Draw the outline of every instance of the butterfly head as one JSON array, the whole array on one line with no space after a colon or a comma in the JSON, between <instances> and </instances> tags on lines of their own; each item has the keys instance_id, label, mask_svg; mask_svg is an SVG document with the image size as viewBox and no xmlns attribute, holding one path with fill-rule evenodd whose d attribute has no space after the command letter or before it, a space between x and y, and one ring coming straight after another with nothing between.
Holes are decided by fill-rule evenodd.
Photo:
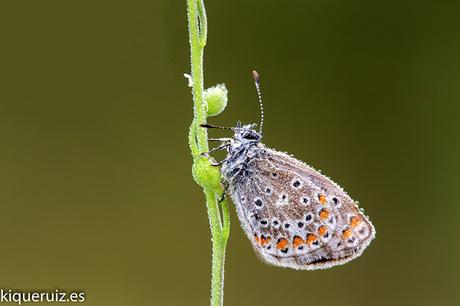
<instances>
[{"instance_id":1,"label":"butterfly head","mask_svg":"<svg viewBox=\"0 0 460 306\"><path fill-rule=\"evenodd\" d=\"M256 124L245 125L241 126L239 123L234 129L235 133L234 134L234 140L242 144L251 143L256 143L260 141L262 137L262 136L259 132L255 130Z\"/></svg>"},{"instance_id":2,"label":"butterfly head","mask_svg":"<svg viewBox=\"0 0 460 306\"><path fill-rule=\"evenodd\" d=\"M260 76L254 69L253 74L254 81L256 88L259 101L260 111L260 123L258 131L256 130L257 124L251 124L243 125L238 120L236 127L231 128L234 132L233 142L230 147L234 150L242 146L246 147L250 147L255 144L259 143L262 137L262 134L264 121L263 104L260 89Z\"/></svg>"}]
</instances>

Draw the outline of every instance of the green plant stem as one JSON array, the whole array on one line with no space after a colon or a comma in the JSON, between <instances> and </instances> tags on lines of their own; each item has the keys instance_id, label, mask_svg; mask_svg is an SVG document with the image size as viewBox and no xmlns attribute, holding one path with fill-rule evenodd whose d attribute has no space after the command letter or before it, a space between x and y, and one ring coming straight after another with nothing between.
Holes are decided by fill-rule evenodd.
<instances>
[{"instance_id":1,"label":"green plant stem","mask_svg":"<svg viewBox=\"0 0 460 306\"><path fill-rule=\"evenodd\" d=\"M204 99L203 53L207 37L207 21L204 4L203 0L187 0L187 9L189 33L191 56L191 63L192 89L194 105L194 116L189 133L189 141L191 152L195 163L201 157L201 153L209 151L207 133L206 129L199 127L199 124L206 123L207 111ZM216 185L208 184L211 181L220 181L220 173L218 177L194 177L202 187L206 198L206 204L210 225L212 240L212 267L211 290L211 306L223 306L224 276L225 252L230 228L230 222L228 206L228 202L225 198L220 204L221 212L217 199L221 197L223 190L222 186L216 187L209 187Z\"/></svg>"},{"instance_id":2,"label":"green plant stem","mask_svg":"<svg viewBox=\"0 0 460 306\"><path fill-rule=\"evenodd\" d=\"M191 152L195 156L202 152L208 151L207 133L206 129L198 128L198 124L206 122L206 109L204 103L204 93L203 58L204 48L206 41L206 36L202 33L208 33L202 27L207 26L207 22L201 23L199 21L206 20L204 7L203 3L201 5L204 9L198 10L198 2L202 2L201 0L187 0L188 6L189 35L191 51L191 73L192 79L194 107L194 122L192 122L192 127L191 132L195 134L195 138L197 143L197 147L200 152ZM199 11L203 14L200 18Z\"/></svg>"},{"instance_id":3,"label":"green plant stem","mask_svg":"<svg viewBox=\"0 0 460 306\"><path fill-rule=\"evenodd\" d=\"M227 239L224 235L222 224L220 220L219 211L216 199L216 194L209 190L205 190L207 208L212 238L212 268L211 291L211 306L218 306L223 305L224 275L225 253Z\"/></svg>"}]
</instances>

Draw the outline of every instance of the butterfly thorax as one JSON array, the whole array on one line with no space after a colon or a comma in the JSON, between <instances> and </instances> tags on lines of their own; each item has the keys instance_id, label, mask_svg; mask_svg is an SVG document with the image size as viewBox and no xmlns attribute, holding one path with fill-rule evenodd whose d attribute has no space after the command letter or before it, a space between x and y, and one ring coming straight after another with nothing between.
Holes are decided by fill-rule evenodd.
<instances>
[{"instance_id":1,"label":"butterfly thorax","mask_svg":"<svg viewBox=\"0 0 460 306\"><path fill-rule=\"evenodd\" d=\"M251 159L256 158L264 151L264 147L260 142L262 135L255 130L254 129L254 125L243 125L245 126L235 128L235 133L227 149L228 153L225 161L222 166L222 173L225 180L229 182L234 180L239 176L250 175L247 166Z\"/></svg>"}]
</instances>

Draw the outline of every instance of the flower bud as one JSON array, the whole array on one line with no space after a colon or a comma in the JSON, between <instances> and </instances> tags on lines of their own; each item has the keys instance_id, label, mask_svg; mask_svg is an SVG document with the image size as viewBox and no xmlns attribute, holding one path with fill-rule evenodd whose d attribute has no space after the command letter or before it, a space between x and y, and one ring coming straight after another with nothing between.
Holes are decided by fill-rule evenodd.
<instances>
[{"instance_id":1,"label":"flower bud","mask_svg":"<svg viewBox=\"0 0 460 306\"><path fill-rule=\"evenodd\" d=\"M215 116L221 113L225 108L227 104L228 98L228 92L224 84L219 84L209 88L204 91L204 99L207 105L207 116Z\"/></svg>"}]
</instances>

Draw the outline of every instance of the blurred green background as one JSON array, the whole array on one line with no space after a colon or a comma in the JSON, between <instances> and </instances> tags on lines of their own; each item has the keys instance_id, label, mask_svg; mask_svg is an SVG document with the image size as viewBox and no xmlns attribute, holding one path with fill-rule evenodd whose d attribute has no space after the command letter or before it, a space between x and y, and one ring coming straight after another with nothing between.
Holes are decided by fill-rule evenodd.
<instances>
[{"instance_id":1,"label":"blurred green background","mask_svg":"<svg viewBox=\"0 0 460 306\"><path fill-rule=\"evenodd\" d=\"M5 1L0 4L0 203L1 214L0 287L23 289L83 289L87 294L85 305L207 305L209 300L210 270L210 237L203 194L192 179L187 134L192 114L191 93L182 74L190 70L185 1L150 1ZM232 230L227 251L225 305L459 305L459 227L460 83L460 5L452 1L207 1L209 37L205 55L205 82L207 87L224 81L229 89L229 104L225 112L209 121L215 124L234 125L236 121L258 122L259 110L250 72L255 67L261 73L266 112L265 143L270 147L287 151L324 172L344 187L366 210L377 228L377 237L361 258L343 266L323 271L294 271L264 265L257 259L238 222L232 205ZM214 136L226 134L212 131Z\"/></svg>"}]
</instances>

